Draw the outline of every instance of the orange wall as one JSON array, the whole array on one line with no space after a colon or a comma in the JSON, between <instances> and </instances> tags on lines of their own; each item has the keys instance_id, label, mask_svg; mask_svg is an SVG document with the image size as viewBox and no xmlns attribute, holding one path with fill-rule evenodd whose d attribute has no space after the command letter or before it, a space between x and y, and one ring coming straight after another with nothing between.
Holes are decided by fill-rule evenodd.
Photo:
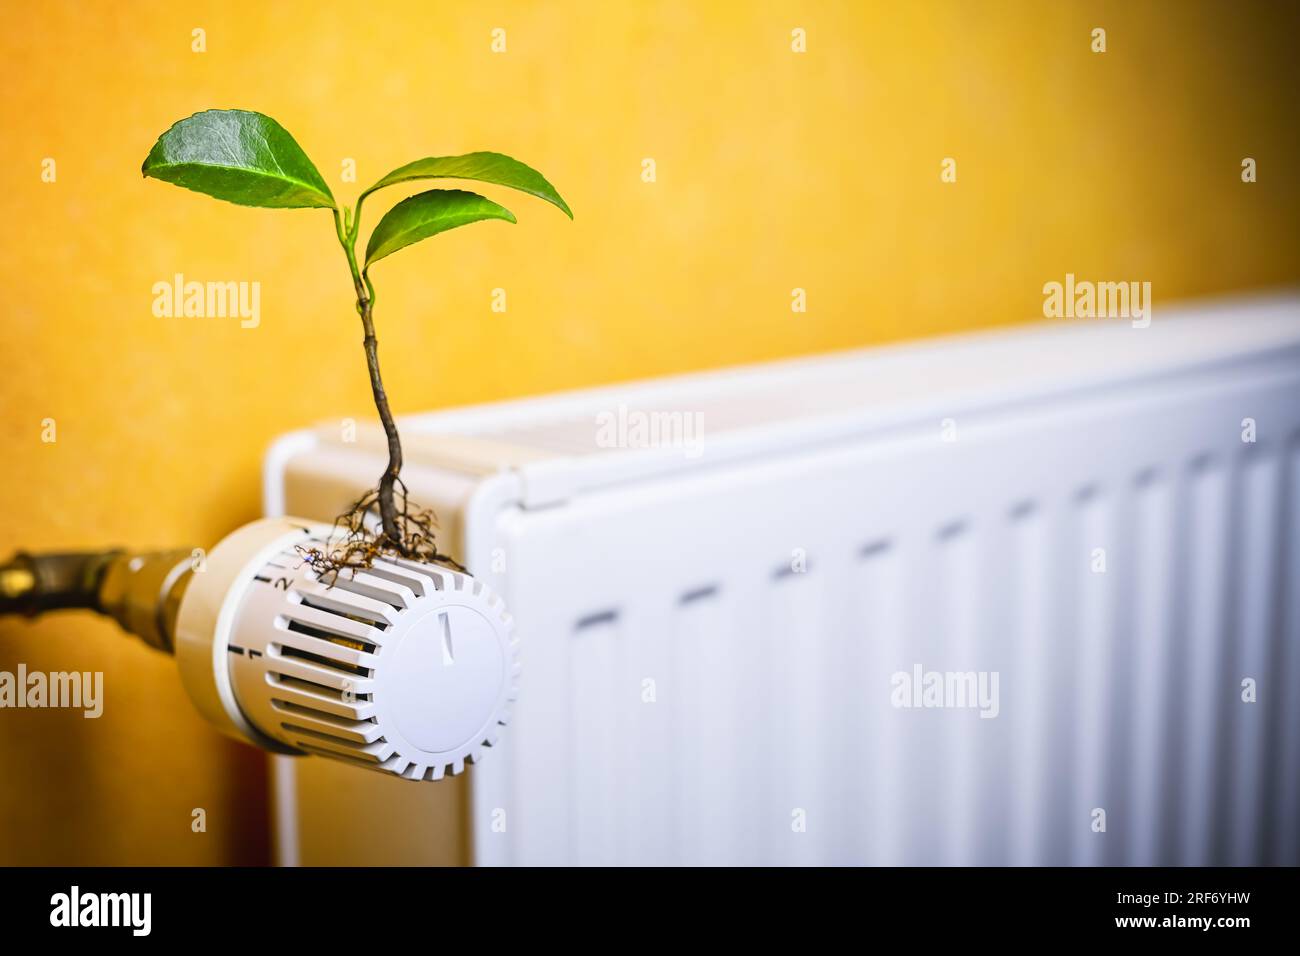
<instances>
[{"instance_id":1,"label":"orange wall","mask_svg":"<svg viewBox=\"0 0 1300 956\"><path fill-rule=\"evenodd\" d=\"M398 412L1026 320L1041 314L1042 283L1065 276L1151 281L1155 301L1300 280L1300 146L1293 108L1300 15L1280 4L1170 2L574 2L568 3L4 2L0 50L0 222L4 223L0 498L8 507L0 549L208 543L258 512L258 458L273 435L320 420L367 414L369 398L348 277L327 212L241 209L141 178L138 167L157 135L177 119L210 106L252 108L278 117L309 153L344 202L359 188L339 180L343 158L355 158L363 184L416 157L486 148L509 152L545 171L577 212L573 223L537 200L488 188L520 218L445 234L376 266L381 355ZM33 623L0 621L0 668L104 670L107 711L97 722L67 712L0 711L0 862L227 862L266 859L261 759L209 731L187 706L169 660L114 637L113 626L76 615ZM244 331L234 320L155 319L151 286L180 272L192 279L261 282L261 326ZM1240 182L1242 157L1258 159L1259 182ZM190 833L193 807L208 809L208 833ZM958 182L940 183L940 160L957 159ZM792 288L807 289L808 313L790 312ZM1106 54L1089 51L1094 26L1108 30ZM490 52L492 28L506 28L507 52ZM807 30L807 53L790 51L794 27ZM191 52L192 29L206 29L207 53ZM41 442L42 419L56 419L57 443ZM496 287L507 289L508 312L489 310ZM641 182L642 159L657 161L657 183ZM57 161L57 182L41 182L43 158ZM371 204L373 216L413 187Z\"/></svg>"}]
</instances>

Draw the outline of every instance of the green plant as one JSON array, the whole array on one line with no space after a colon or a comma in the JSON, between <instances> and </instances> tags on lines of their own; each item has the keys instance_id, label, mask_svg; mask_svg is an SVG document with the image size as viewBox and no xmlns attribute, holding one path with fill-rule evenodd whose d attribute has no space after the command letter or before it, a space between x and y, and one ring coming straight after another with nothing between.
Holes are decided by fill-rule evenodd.
<instances>
[{"instance_id":1,"label":"green plant","mask_svg":"<svg viewBox=\"0 0 1300 956\"><path fill-rule=\"evenodd\" d=\"M431 189L400 201L381 218L367 240L364 260L359 263L356 252L363 202L384 187L418 180L446 178L478 181L510 187L552 203L572 219L572 212L553 186L537 171L503 154L488 152L420 159L394 170L359 195L355 207L339 206L318 170L291 135L275 120L260 113L238 110L208 110L178 122L160 136L141 167L144 175L240 205L275 208L323 208L333 212L336 234L346 256L364 332L363 342L373 399L387 438L388 464L377 485L339 519L348 526L347 547L331 556L311 555L325 569L367 566L376 554L395 554L419 560L448 560L435 549L432 513L409 507L401 477L402 449L380 373L374 322L375 289L369 273L374 263L409 245L452 228L488 219L516 222L512 212L479 194L457 189ZM366 528L365 517L377 508L381 527L373 534Z\"/></svg>"}]
</instances>

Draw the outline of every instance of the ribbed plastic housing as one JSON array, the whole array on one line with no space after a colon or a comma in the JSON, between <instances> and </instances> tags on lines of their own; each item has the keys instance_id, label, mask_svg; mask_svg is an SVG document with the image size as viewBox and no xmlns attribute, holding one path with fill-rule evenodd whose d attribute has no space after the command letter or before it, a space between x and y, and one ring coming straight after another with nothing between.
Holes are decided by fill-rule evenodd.
<instances>
[{"instance_id":1,"label":"ribbed plastic housing","mask_svg":"<svg viewBox=\"0 0 1300 956\"><path fill-rule=\"evenodd\" d=\"M328 585L304 561L299 547L321 546L328 538L329 526L280 523L289 530L269 547L254 548L229 589L234 598L224 642L218 625L216 640L224 646L230 693L241 717L260 735L288 750L328 756L414 780L434 780L463 771L466 760L479 760L483 747L495 744L518 693L518 643L502 602L472 577L448 569L404 560L377 560L369 570L341 573ZM228 567L232 562L220 560L221 543L209 564Z\"/></svg>"}]
</instances>

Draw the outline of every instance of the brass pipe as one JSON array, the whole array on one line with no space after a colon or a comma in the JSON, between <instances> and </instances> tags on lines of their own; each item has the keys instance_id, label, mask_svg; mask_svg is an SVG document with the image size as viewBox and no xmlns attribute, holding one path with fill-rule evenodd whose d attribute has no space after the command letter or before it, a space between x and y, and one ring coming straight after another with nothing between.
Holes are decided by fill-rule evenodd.
<instances>
[{"instance_id":1,"label":"brass pipe","mask_svg":"<svg viewBox=\"0 0 1300 956\"><path fill-rule=\"evenodd\" d=\"M94 552L35 554L20 552L0 566L0 614L19 614L32 617L54 610L73 609L92 610L113 618L121 627L153 647L171 653L173 649L175 620L179 604L195 566L190 549L137 553L114 550Z\"/></svg>"}]
</instances>

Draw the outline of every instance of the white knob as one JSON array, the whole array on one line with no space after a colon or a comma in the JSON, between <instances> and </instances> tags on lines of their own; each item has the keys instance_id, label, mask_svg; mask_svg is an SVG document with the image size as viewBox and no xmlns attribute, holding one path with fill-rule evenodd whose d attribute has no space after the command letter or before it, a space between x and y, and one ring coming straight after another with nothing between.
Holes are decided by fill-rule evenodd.
<instances>
[{"instance_id":1,"label":"white knob","mask_svg":"<svg viewBox=\"0 0 1300 956\"><path fill-rule=\"evenodd\" d=\"M304 561L297 547L325 547L332 528L290 519L268 519L236 531L209 554L206 571L195 573L182 601L177 623L177 655L185 685L201 710L225 730L276 751L324 755L413 779L440 779L447 771L457 773L495 742L517 696L520 665L511 620L499 599L473 577L445 568L399 559L378 559L367 571L343 572L328 586Z\"/></svg>"}]
</instances>

